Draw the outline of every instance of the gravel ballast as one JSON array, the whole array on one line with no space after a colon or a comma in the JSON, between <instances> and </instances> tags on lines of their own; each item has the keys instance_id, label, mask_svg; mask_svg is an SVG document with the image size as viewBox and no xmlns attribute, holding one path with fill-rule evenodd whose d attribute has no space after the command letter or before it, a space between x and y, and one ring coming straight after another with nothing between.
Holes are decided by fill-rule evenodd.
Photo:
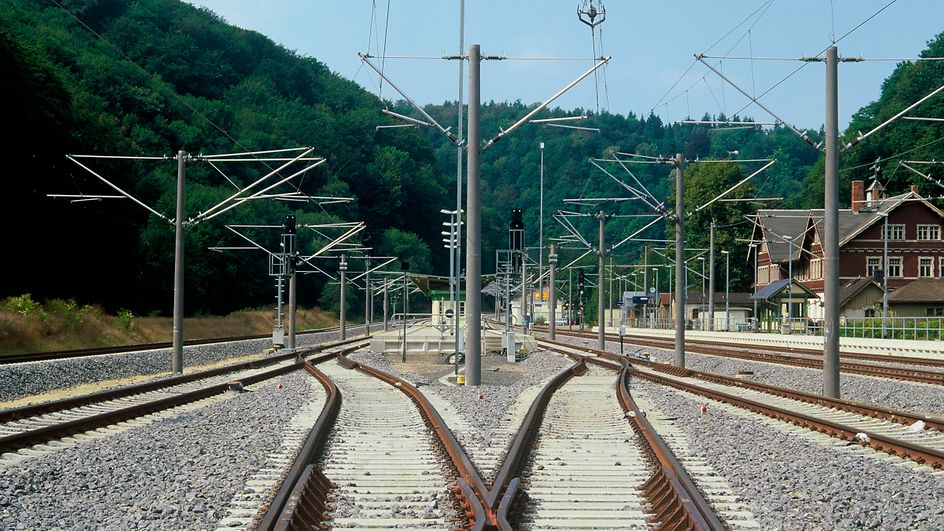
<instances>
[{"instance_id":1,"label":"gravel ballast","mask_svg":"<svg viewBox=\"0 0 944 531\"><path fill-rule=\"evenodd\" d=\"M944 386L908 382L865 376L840 374L841 397L846 399L870 403L927 415L944 416ZM691 369L731 376L742 370L753 370L753 374L742 379L818 394L822 393L822 370L783 366L768 363L731 359L686 352L686 366ZM658 362L673 362L675 352L653 347L643 347L626 343L623 352L647 351L652 360ZM557 341L577 345L586 346L589 340L559 335ZM607 351L619 353L619 343L607 342ZM592 346L596 348L595 340Z\"/></svg>"},{"instance_id":2,"label":"gravel ballast","mask_svg":"<svg viewBox=\"0 0 944 531\"><path fill-rule=\"evenodd\" d=\"M630 388L641 389L655 408L678 419L674 422L687 437L690 453L703 458L727 479L734 490L749 506L763 529L801 530L814 529L944 529L944 476L879 459L855 445L841 447L825 446L814 441L814 435L796 435L786 424L759 418L749 413L729 413L727 406L711 403L706 414L701 414L699 408L702 402L671 389L634 378Z\"/></svg>"},{"instance_id":3,"label":"gravel ballast","mask_svg":"<svg viewBox=\"0 0 944 531\"><path fill-rule=\"evenodd\" d=\"M0 366L0 403L60 389L65 389L80 385L152 374L155 378L168 376L172 365L172 349L158 349L149 351L123 353L49 361L32 362ZM184 366L186 371L190 367L212 364L228 359L246 356L261 356L272 346L270 338L184 347ZM297 335L297 346L300 348L338 339L338 332L333 331ZM362 327L350 330L350 336L360 331ZM106 388L115 387L123 384L116 383Z\"/></svg>"},{"instance_id":4,"label":"gravel ballast","mask_svg":"<svg viewBox=\"0 0 944 531\"><path fill-rule=\"evenodd\" d=\"M281 440L280 430L292 417L298 405L304 403L312 392L324 393L323 388L306 373L298 371L251 386L247 392L229 395L227 399L168 418L12 464L0 462L0 521L13 524L10 529L192 529L215 528L234 495L242 489L247 479L264 464L268 453L277 449Z\"/></svg>"}]
</instances>

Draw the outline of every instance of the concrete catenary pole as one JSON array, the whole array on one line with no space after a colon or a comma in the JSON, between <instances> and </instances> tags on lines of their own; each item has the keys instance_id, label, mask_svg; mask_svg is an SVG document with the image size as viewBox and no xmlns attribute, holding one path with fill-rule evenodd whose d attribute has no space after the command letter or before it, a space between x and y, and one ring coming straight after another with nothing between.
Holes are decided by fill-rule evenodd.
<instances>
[{"instance_id":1,"label":"concrete catenary pole","mask_svg":"<svg viewBox=\"0 0 944 531\"><path fill-rule=\"evenodd\" d=\"M383 293L383 327L384 331L389 331L388 319L389 299L388 292L389 282L384 278Z\"/></svg>"},{"instance_id":2,"label":"concrete catenary pole","mask_svg":"<svg viewBox=\"0 0 944 531\"><path fill-rule=\"evenodd\" d=\"M480 45L472 44L469 50L469 93L468 116L467 169L467 191L466 270L466 326L467 330L465 375L466 385L479 386L481 381L481 211L480 164L481 146L480 123Z\"/></svg>"},{"instance_id":3,"label":"concrete catenary pole","mask_svg":"<svg viewBox=\"0 0 944 531\"><path fill-rule=\"evenodd\" d=\"M605 296L604 292L605 254L605 214L602 210L598 213L599 223L599 239L598 262L598 346L599 350L605 350L605 333L604 302Z\"/></svg>"},{"instance_id":4,"label":"concrete catenary pole","mask_svg":"<svg viewBox=\"0 0 944 531\"><path fill-rule=\"evenodd\" d=\"M177 198L175 226L175 254L174 277L173 328L173 373L182 375L183 369L183 341L184 337L183 324L184 302L184 255L185 249L184 244L183 221L185 213L185 185L187 152L180 150L177 157L178 167Z\"/></svg>"},{"instance_id":5,"label":"concrete catenary pole","mask_svg":"<svg viewBox=\"0 0 944 531\"><path fill-rule=\"evenodd\" d=\"M557 257L555 245L552 244L549 249L549 302L549 338L552 342L556 340L556 316L557 294L556 279Z\"/></svg>"},{"instance_id":6,"label":"concrete catenary pole","mask_svg":"<svg viewBox=\"0 0 944 531\"><path fill-rule=\"evenodd\" d=\"M838 218L838 52L835 46L827 48L826 57L825 175L824 236L824 299L825 303L824 336L823 390L825 396L836 398L840 397L839 368L839 233Z\"/></svg>"},{"instance_id":7,"label":"concrete catenary pole","mask_svg":"<svg viewBox=\"0 0 944 531\"><path fill-rule=\"evenodd\" d=\"M296 306L297 302L296 295L296 273L293 266L289 278L289 308L288 331L288 348L294 350L296 345Z\"/></svg>"},{"instance_id":8,"label":"concrete catenary pole","mask_svg":"<svg viewBox=\"0 0 944 531\"><path fill-rule=\"evenodd\" d=\"M370 267L370 259L365 257L365 335L370 335L371 313L371 308L370 273L369 275Z\"/></svg>"},{"instance_id":9,"label":"concrete catenary pole","mask_svg":"<svg viewBox=\"0 0 944 531\"><path fill-rule=\"evenodd\" d=\"M527 293L527 276L526 255L524 251L524 241L522 241L521 262L521 321L522 331L526 333L527 329L525 319L527 311L528 296Z\"/></svg>"},{"instance_id":10,"label":"concrete catenary pole","mask_svg":"<svg viewBox=\"0 0 944 531\"><path fill-rule=\"evenodd\" d=\"M643 281L642 291L644 296L648 296L648 266L649 244L647 243L644 247ZM642 313L643 319L642 327L646 327L649 322L649 314L648 307L644 305Z\"/></svg>"},{"instance_id":11,"label":"concrete catenary pole","mask_svg":"<svg viewBox=\"0 0 944 531\"><path fill-rule=\"evenodd\" d=\"M464 129L463 125L464 117L464 61L459 59L458 78L457 147L456 218L456 225L452 228L455 232L454 249L450 252L455 255L454 302L454 315L456 362L458 363L458 356L461 351L460 301L461 255L462 186L463 182L463 152L465 145L463 141ZM461 55L465 51L464 38L465 0L460 0L460 17L458 54Z\"/></svg>"},{"instance_id":12,"label":"concrete catenary pole","mask_svg":"<svg viewBox=\"0 0 944 531\"><path fill-rule=\"evenodd\" d=\"M715 246L715 229L716 223L713 218L710 224L709 259L709 282L708 305L708 320L709 330L715 330L714 321L716 299L715 298L716 287Z\"/></svg>"},{"instance_id":13,"label":"concrete catenary pole","mask_svg":"<svg viewBox=\"0 0 944 531\"><path fill-rule=\"evenodd\" d=\"M676 182L675 233L676 255L675 318L675 365L679 367L685 367L685 315L686 279L684 257L684 235L685 215L684 192L684 158L682 154L677 154L675 160Z\"/></svg>"},{"instance_id":14,"label":"concrete catenary pole","mask_svg":"<svg viewBox=\"0 0 944 531\"><path fill-rule=\"evenodd\" d=\"M340 272L340 310L339 314L340 328L340 340L346 340L346 298L345 294L346 288L346 273L347 267L346 256L342 254L340 260L339 270Z\"/></svg>"}]
</instances>

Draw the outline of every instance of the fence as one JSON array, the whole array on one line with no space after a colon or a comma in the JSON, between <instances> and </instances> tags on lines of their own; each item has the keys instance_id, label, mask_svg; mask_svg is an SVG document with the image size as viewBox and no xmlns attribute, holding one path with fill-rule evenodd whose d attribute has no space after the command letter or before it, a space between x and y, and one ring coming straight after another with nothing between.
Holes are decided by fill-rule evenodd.
<instances>
[{"instance_id":1,"label":"fence","mask_svg":"<svg viewBox=\"0 0 944 531\"><path fill-rule=\"evenodd\" d=\"M888 319L876 318L840 319L839 337L915 340L944 340L944 317L888 317ZM788 334L823 335L823 321L802 317L787 320L758 322L754 318L728 319L690 319L686 321L686 330L775 333ZM653 319L638 323L642 328L675 329L675 319Z\"/></svg>"}]
</instances>

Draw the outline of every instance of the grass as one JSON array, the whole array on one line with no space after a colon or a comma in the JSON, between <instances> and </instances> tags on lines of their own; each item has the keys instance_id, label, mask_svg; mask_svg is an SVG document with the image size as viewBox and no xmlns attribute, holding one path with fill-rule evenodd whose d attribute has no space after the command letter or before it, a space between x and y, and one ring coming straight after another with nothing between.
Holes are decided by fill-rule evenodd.
<instances>
[{"instance_id":1,"label":"grass","mask_svg":"<svg viewBox=\"0 0 944 531\"><path fill-rule=\"evenodd\" d=\"M0 305L0 356L4 355L171 341L174 321L169 317L148 317L136 316L128 310L120 310L117 315L108 315L100 307L89 305L80 306L73 300L55 299L41 303L33 300L29 293L20 296L6 298ZM225 316L207 316L184 318L184 339L202 339L271 334L276 319L271 309L237 311ZM298 330L336 326L337 319L318 309L298 309L296 315Z\"/></svg>"}]
</instances>

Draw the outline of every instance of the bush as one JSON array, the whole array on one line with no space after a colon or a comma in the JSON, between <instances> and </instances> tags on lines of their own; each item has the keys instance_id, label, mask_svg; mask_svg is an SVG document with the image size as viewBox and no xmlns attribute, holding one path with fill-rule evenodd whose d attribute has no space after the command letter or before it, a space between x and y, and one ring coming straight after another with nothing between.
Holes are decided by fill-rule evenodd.
<instances>
[{"instance_id":1,"label":"bush","mask_svg":"<svg viewBox=\"0 0 944 531\"><path fill-rule=\"evenodd\" d=\"M26 293L20 296L14 296L7 298L5 306L7 310L24 316L28 316L35 313L40 314L44 313L40 304L32 299L30 293Z\"/></svg>"},{"instance_id":2,"label":"bush","mask_svg":"<svg viewBox=\"0 0 944 531\"><path fill-rule=\"evenodd\" d=\"M37 317L40 322L46 322L48 315L39 302L34 301L29 293L18 296L12 296L7 299L5 305L6 310L20 315L26 317Z\"/></svg>"},{"instance_id":3,"label":"bush","mask_svg":"<svg viewBox=\"0 0 944 531\"><path fill-rule=\"evenodd\" d=\"M132 330L134 324L133 320L135 316L131 310L123 309L119 309L117 315L118 321L124 329L128 331Z\"/></svg>"}]
</instances>

